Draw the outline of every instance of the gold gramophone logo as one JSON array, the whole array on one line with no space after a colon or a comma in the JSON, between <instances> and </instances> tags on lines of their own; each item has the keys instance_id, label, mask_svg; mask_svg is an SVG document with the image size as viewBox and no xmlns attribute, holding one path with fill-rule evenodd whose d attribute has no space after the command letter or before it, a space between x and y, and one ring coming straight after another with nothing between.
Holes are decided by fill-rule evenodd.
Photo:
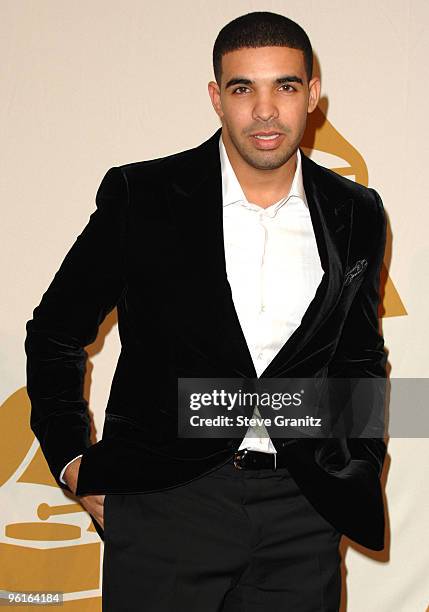
<instances>
[{"instance_id":1,"label":"gold gramophone logo","mask_svg":"<svg viewBox=\"0 0 429 612\"><path fill-rule=\"evenodd\" d=\"M72 496L68 497L57 485L50 472L37 441L29 426L30 404L25 388L20 388L0 408L0 434L2 454L0 465L0 496L1 518L0 545L0 590L15 591L28 591L65 592L62 609L77 610L72 601L79 598L79 612L100 611L102 556L102 542L94 528L90 517L80 504L76 503Z\"/></svg>"},{"instance_id":2,"label":"gold gramophone logo","mask_svg":"<svg viewBox=\"0 0 429 612\"><path fill-rule=\"evenodd\" d=\"M0 465L0 490L2 525L0 533L0 589L12 591L60 591L65 593L63 609L90 612L101 610L102 541L93 526L91 518L72 496L58 487L50 472L39 446L29 426L30 403L24 387L12 395L0 409L0 430L2 454ZM358 151L338 133L319 108L309 116L309 125L301 145L304 152L323 165L357 182L368 185L368 171L364 160ZM384 289L381 316L395 316L407 314L394 286L384 269L382 276Z\"/></svg>"}]
</instances>

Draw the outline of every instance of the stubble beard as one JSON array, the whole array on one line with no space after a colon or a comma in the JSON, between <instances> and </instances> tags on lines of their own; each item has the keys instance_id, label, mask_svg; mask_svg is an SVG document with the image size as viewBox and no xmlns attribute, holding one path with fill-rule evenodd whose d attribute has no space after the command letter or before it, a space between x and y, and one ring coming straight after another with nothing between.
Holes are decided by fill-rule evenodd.
<instances>
[{"instance_id":1,"label":"stubble beard","mask_svg":"<svg viewBox=\"0 0 429 612\"><path fill-rule=\"evenodd\" d=\"M250 140L248 140L247 146L228 130L230 139L242 158L251 166L256 169L265 170L273 170L281 167L291 158L297 149L299 142L291 144L287 139L290 133L283 130L286 136L285 141L281 149L275 150L257 150L253 148ZM248 135L243 137L248 139Z\"/></svg>"}]
</instances>

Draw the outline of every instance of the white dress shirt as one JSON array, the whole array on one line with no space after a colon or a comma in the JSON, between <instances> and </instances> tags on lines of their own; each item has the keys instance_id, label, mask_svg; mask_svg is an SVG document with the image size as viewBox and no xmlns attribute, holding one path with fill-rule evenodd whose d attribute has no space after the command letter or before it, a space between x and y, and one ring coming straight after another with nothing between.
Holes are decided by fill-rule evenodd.
<instances>
[{"instance_id":1,"label":"white dress shirt","mask_svg":"<svg viewBox=\"0 0 429 612\"><path fill-rule=\"evenodd\" d=\"M277 202L265 208L249 202L246 198L229 160L223 141L220 136L219 145L222 172L223 216L226 265L235 308L258 376L263 372L298 326L322 279L323 273L303 184L301 160L301 153L297 150L297 166L289 193ZM265 427L249 427L239 449L247 448L270 453L277 452ZM253 415L260 418L259 410L255 408Z\"/></svg>"},{"instance_id":2,"label":"white dress shirt","mask_svg":"<svg viewBox=\"0 0 429 612\"><path fill-rule=\"evenodd\" d=\"M263 372L300 323L303 315L314 296L323 274L303 184L300 150L297 151L297 166L289 194L266 208L247 201L230 162L221 136L219 140L219 147L222 177L223 221L226 264L228 280L230 284L235 308L258 376ZM270 453L277 452L265 427L254 428L249 427L239 449L247 448ZM61 470L60 481L66 484L63 478L65 469L76 457ZM256 407L253 416L260 417L259 411Z\"/></svg>"}]
</instances>

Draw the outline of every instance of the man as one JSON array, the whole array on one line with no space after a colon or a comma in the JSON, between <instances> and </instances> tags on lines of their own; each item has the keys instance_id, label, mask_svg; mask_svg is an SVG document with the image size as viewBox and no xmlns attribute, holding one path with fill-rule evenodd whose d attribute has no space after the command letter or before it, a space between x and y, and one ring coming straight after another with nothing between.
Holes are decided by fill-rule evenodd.
<instances>
[{"instance_id":1,"label":"man","mask_svg":"<svg viewBox=\"0 0 429 612\"><path fill-rule=\"evenodd\" d=\"M309 114L317 107L321 81L312 75L312 52L309 38L298 24L278 14L258 12L241 16L225 26L216 39L213 52L215 79L208 84L210 99L223 127L200 146L168 157L110 168L97 191L97 209L66 257L27 325L28 391L32 405L31 424L58 484L77 494L104 538L103 611L196 612L287 609L295 611L338 610L340 597L340 560L338 546L342 533L375 551L383 548L384 515L379 479L386 450L382 438L270 438L265 430L249 428L241 438L190 438L178 437L178 378L384 378L386 357L377 319L379 276L385 245L385 217L379 194L315 164L298 149ZM100 323L116 304L122 348L111 388L102 440L91 446L87 406L82 394L86 354L83 348L95 340Z\"/></svg>"}]
</instances>

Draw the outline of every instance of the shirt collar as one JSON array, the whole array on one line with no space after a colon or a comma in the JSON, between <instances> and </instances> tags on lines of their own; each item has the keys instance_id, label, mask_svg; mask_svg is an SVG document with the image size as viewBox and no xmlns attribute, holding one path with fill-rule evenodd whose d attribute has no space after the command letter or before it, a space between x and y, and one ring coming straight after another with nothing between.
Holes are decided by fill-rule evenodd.
<instances>
[{"instance_id":1,"label":"shirt collar","mask_svg":"<svg viewBox=\"0 0 429 612\"><path fill-rule=\"evenodd\" d=\"M227 206L234 203L241 203L250 207L255 207L259 210L269 211L274 213L292 197L298 198L306 207L308 207L303 184L301 154L299 148L297 151L297 166L289 193L277 202L267 208L263 209L259 206L248 202L234 171L231 164L221 135L219 136L219 149L221 165L222 181L223 206Z\"/></svg>"}]
</instances>

